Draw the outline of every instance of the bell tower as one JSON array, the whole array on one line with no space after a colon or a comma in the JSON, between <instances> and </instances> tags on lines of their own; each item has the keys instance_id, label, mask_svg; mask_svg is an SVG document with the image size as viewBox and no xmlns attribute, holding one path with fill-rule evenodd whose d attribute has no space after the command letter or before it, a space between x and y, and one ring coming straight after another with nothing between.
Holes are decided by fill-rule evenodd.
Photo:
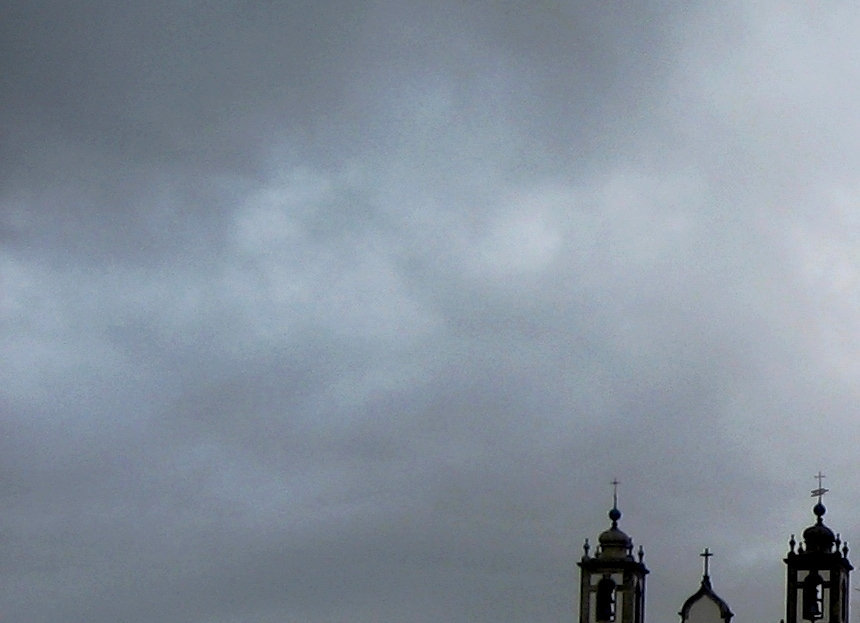
<instances>
[{"instance_id":1,"label":"bell tower","mask_svg":"<svg viewBox=\"0 0 860 623\"><path fill-rule=\"evenodd\" d=\"M581 580L580 586L579 623L644 623L645 587L645 576L649 573L643 562L644 552L640 545L636 560L633 555L633 541L617 526L622 513L617 509L617 479L613 484L613 506L608 515L612 525L599 536L599 543L592 557L587 538L584 545L584 553L579 563Z\"/></svg>"},{"instance_id":2,"label":"bell tower","mask_svg":"<svg viewBox=\"0 0 860 623\"><path fill-rule=\"evenodd\" d=\"M816 523L803 531L803 542L798 547L793 534L789 542L790 549L784 561L787 567L787 588L786 623L848 623L849 587L849 574L853 568L847 557L848 549L847 544L842 544L840 537L824 524L823 519L826 509L822 502L822 496L829 491L821 486L824 475L820 473L816 476L820 484L811 494L819 499L813 509Z\"/></svg>"}]
</instances>

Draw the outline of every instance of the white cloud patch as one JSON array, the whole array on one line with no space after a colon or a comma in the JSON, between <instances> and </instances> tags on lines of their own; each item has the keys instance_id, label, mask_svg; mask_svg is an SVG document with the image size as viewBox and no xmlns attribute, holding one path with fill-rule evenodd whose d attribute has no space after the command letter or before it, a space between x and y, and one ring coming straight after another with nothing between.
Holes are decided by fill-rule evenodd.
<instances>
[{"instance_id":1,"label":"white cloud patch","mask_svg":"<svg viewBox=\"0 0 860 623\"><path fill-rule=\"evenodd\" d=\"M480 272L498 279L508 279L546 269L555 258L561 242L562 234L557 225L552 222L551 215L545 206L540 205L544 197L520 198L512 202L512 206L502 212L504 216L490 225L485 235L477 242L475 252Z\"/></svg>"},{"instance_id":2,"label":"white cloud patch","mask_svg":"<svg viewBox=\"0 0 860 623\"><path fill-rule=\"evenodd\" d=\"M237 215L234 241L238 255L226 273L227 285L242 293L245 311L262 336L274 337L279 327L323 325L346 337L355 339L408 340L422 335L432 328L433 320L413 298L399 271L397 256L392 253L386 231L378 231L365 205L351 205L349 179L338 182L306 171L299 171L283 180L276 180L263 192L250 198L244 210ZM323 235L330 230L338 235L333 242ZM350 215L334 211L332 206L342 206ZM342 223L326 219L344 219Z\"/></svg>"}]
</instances>

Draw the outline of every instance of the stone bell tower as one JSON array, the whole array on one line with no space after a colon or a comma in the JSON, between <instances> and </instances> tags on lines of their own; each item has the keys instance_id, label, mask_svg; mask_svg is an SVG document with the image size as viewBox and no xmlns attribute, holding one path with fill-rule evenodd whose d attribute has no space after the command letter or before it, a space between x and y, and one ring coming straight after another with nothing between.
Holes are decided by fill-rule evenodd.
<instances>
[{"instance_id":1,"label":"stone bell tower","mask_svg":"<svg viewBox=\"0 0 860 623\"><path fill-rule=\"evenodd\" d=\"M803 531L803 542L798 547L793 534L789 542L790 549L784 561L787 567L786 616L785 623L848 623L849 590L849 574L853 568L847 557L848 549L847 544L842 544L840 537L824 524L823 519L826 509L821 500L824 493L828 491L821 486L821 480L824 476L818 472L819 487L811 493L819 498L812 511L816 517L816 523Z\"/></svg>"},{"instance_id":2,"label":"stone bell tower","mask_svg":"<svg viewBox=\"0 0 860 623\"><path fill-rule=\"evenodd\" d=\"M590 555L590 546L586 539L582 560L578 563L581 578L580 587L579 623L644 623L645 577L648 573L643 561L644 553L640 545L636 560L633 555L633 541L617 526L622 513L617 509L617 481L613 481L613 506L608 515L612 525L599 536L599 543L593 556Z\"/></svg>"}]
</instances>

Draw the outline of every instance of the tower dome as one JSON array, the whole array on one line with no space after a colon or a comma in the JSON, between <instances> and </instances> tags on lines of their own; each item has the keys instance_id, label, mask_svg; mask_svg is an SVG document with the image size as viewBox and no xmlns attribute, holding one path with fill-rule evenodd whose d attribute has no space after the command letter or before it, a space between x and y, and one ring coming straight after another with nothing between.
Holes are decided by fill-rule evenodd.
<instances>
[{"instance_id":1,"label":"tower dome","mask_svg":"<svg viewBox=\"0 0 860 623\"><path fill-rule=\"evenodd\" d=\"M817 518L815 524L805 529L803 533L804 545L806 551L811 553L818 552L822 552L826 553L831 551L836 540L836 538L832 530L823 524L823 515L827 512L825 507L820 501L813 507L813 512Z\"/></svg>"},{"instance_id":2,"label":"tower dome","mask_svg":"<svg viewBox=\"0 0 860 623\"><path fill-rule=\"evenodd\" d=\"M631 555L633 544L632 539L618 527L618 521L622 515L615 505L609 512L608 516L612 522L611 527L600 534L599 539L601 557L613 559L624 559Z\"/></svg>"},{"instance_id":3,"label":"tower dome","mask_svg":"<svg viewBox=\"0 0 860 623\"><path fill-rule=\"evenodd\" d=\"M709 572L709 558L714 555L706 547L701 555L704 559L704 572L699 590L685 601L679 614L681 618L681 623L730 623L733 614L727 603L714 592L711 584Z\"/></svg>"}]
</instances>

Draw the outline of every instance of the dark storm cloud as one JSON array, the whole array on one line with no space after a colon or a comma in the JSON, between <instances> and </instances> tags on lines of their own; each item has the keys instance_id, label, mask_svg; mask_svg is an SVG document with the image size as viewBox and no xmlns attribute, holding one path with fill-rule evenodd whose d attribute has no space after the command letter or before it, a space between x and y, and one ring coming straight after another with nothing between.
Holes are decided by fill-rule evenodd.
<instances>
[{"instance_id":1,"label":"dark storm cloud","mask_svg":"<svg viewBox=\"0 0 860 623\"><path fill-rule=\"evenodd\" d=\"M695 585L700 547L714 547L717 587L743 618L780 617L783 541L810 521L801 495L820 465L832 475L834 526L850 533L856 320L853 199L857 159L851 33L859 18L846 4L827 7L578 3L237 3L57 4L35 2L12 5L3 23L2 324L2 383L0 612L12 621L122 621L561 620L572 613L580 542L605 528L610 478L622 479L623 525L648 551L650 619L671 617ZM748 594L751 575L769 597Z\"/></svg>"},{"instance_id":2,"label":"dark storm cloud","mask_svg":"<svg viewBox=\"0 0 860 623\"><path fill-rule=\"evenodd\" d=\"M14 218L6 218L7 237L57 248L78 240L77 253L148 256L173 251L199 235L217 245L238 190L248 189L265 174L276 139L295 165L307 161L335 167L345 158L398 157L458 159L467 167L486 147L482 142L496 132L534 137L566 159L574 142L586 150L642 102L623 87L640 73L653 74L660 49L655 42L661 15L640 15L594 6L572 8L554 4L534 10L517 3L489 7L456 3L434 10L381 3L347 7L331 3L294 4L289 7L185 4L143 5L133 8L91 4L77 8L31 2L11 8L3 38L8 71L5 88L5 183ZM437 122L451 131L449 140L433 141L437 132L420 137L414 114L441 96L449 99ZM518 149L506 169L530 164L535 150L527 140L521 145L498 144ZM35 192L42 207L37 215L22 207Z\"/></svg>"},{"instance_id":3,"label":"dark storm cloud","mask_svg":"<svg viewBox=\"0 0 860 623\"><path fill-rule=\"evenodd\" d=\"M219 230L246 178L255 179L272 133L301 134L313 115L327 116L343 95L339 93L339 61L349 45L356 18L332 5L297 5L289 9L229 5L201 7L171 3L122 8L111 4L78 6L28 3L12 8L4 25L4 63L8 68L5 89L5 187L13 209L35 193L42 208L37 215L20 206L7 220L8 238L57 248L78 242L76 254L146 257L188 247L190 238L202 236L217 245Z\"/></svg>"}]
</instances>

